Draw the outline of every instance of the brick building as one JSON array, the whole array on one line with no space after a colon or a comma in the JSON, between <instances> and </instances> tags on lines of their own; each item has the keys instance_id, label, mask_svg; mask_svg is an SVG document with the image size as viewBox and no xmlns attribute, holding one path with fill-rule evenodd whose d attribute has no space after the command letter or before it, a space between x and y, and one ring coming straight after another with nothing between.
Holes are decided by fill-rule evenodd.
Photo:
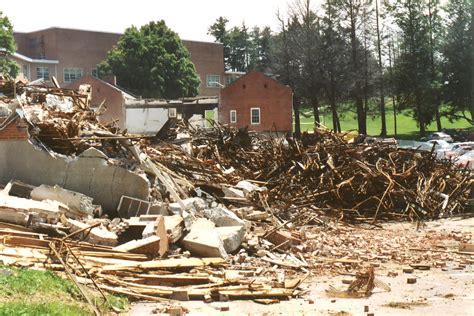
<instances>
[{"instance_id":1,"label":"brick building","mask_svg":"<svg viewBox=\"0 0 474 316\"><path fill-rule=\"evenodd\" d=\"M233 82L221 90L220 95L220 102L218 111L219 115L219 122L223 124L229 124L238 128L248 126L250 130L261 132L275 131L284 132L292 131L292 116L293 94L291 88L282 84L260 72L255 71L251 71Z\"/></svg>"},{"instance_id":2,"label":"brick building","mask_svg":"<svg viewBox=\"0 0 474 316\"><path fill-rule=\"evenodd\" d=\"M12 114L14 115L4 117L0 116L0 141L4 141L27 140L29 136L27 129L27 124L20 118L16 115Z\"/></svg>"},{"instance_id":3,"label":"brick building","mask_svg":"<svg viewBox=\"0 0 474 316\"><path fill-rule=\"evenodd\" d=\"M100 121L106 123L118 120L118 124L120 128L125 128L124 118L125 114L125 100L134 100L137 98L130 93L111 83L102 80L90 75L82 77L66 86L69 89L78 89L81 84L89 84L91 87L91 107L96 108L101 105L101 103L105 101L106 111L98 117Z\"/></svg>"},{"instance_id":4,"label":"brick building","mask_svg":"<svg viewBox=\"0 0 474 316\"><path fill-rule=\"evenodd\" d=\"M21 73L31 81L41 78L50 78L54 75L63 87L83 76L90 75L96 75L98 64L105 59L108 51L115 45L122 34L60 28L53 27L47 29L26 33L15 32L15 38L18 50L11 58L18 62L21 68ZM183 44L187 47L197 72L201 79L199 95L206 96L214 96L218 95L220 88L225 82L223 44L183 40Z\"/></svg>"}]
</instances>

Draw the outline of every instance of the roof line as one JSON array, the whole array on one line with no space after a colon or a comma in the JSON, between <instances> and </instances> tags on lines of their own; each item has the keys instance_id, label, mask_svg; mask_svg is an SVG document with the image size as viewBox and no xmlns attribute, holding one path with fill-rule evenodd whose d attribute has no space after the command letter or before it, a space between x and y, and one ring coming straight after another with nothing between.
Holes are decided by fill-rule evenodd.
<instances>
[{"instance_id":1,"label":"roof line","mask_svg":"<svg viewBox=\"0 0 474 316\"><path fill-rule=\"evenodd\" d=\"M40 59L34 59L26 56L17 52L14 52L14 53L10 55L12 56L22 60L32 63L52 64L59 64L59 62L58 60ZM6 51L5 48L0 48L0 51Z\"/></svg>"},{"instance_id":2,"label":"roof line","mask_svg":"<svg viewBox=\"0 0 474 316\"><path fill-rule=\"evenodd\" d=\"M62 27L52 26L52 27L26 32L22 32L16 31L13 33L24 34L29 34L34 33L51 30L57 29L62 30L67 30L78 31L96 33L101 33L119 35L123 35L124 33L123 32L117 33L118 32L103 31L84 29L72 28ZM189 42L205 43L208 44L223 45L222 43L206 41L193 40L181 39L182 41Z\"/></svg>"}]
</instances>

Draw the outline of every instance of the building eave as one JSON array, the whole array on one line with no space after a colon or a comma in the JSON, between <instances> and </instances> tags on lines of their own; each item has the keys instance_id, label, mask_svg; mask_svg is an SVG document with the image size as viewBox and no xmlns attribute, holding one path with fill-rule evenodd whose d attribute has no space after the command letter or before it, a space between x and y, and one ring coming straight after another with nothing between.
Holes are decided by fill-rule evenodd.
<instances>
[{"instance_id":1,"label":"building eave","mask_svg":"<svg viewBox=\"0 0 474 316\"><path fill-rule=\"evenodd\" d=\"M21 54L17 52L14 52L14 53L10 55L21 60L31 63L48 64L59 64L59 62L58 60L40 59L34 59ZM0 51L7 51L3 48L0 48Z\"/></svg>"}]
</instances>

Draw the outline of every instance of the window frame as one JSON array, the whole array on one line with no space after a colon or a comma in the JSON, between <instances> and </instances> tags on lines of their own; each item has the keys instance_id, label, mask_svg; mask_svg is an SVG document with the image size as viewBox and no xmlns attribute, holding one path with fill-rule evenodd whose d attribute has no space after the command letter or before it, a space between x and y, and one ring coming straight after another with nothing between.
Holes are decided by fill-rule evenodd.
<instances>
[{"instance_id":1,"label":"window frame","mask_svg":"<svg viewBox=\"0 0 474 316\"><path fill-rule=\"evenodd\" d=\"M250 108L250 124L253 125L260 125L261 123L261 111L260 107L254 107ZM258 111L258 122L256 123L253 122L253 111L256 110Z\"/></svg>"},{"instance_id":2,"label":"window frame","mask_svg":"<svg viewBox=\"0 0 474 316\"><path fill-rule=\"evenodd\" d=\"M235 110L230 110L230 123L233 124L237 123L237 111ZM233 116L234 114L234 118Z\"/></svg>"},{"instance_id":3,"label":"window frame","mask_svg":"<svg viewBox=\"0 0 474 316\"><path fill-rule=\"evenodd\" d=\"M67 67L63 68L63 78L64 82L73 82L77 80L83 76L83 72L82 68L74 67ZM71 81L72 70L74 70L74 77L76 77L72 80ZM75 76L77 75L77 69L79 72L79 76ZM66 80L66 76L68 76L68 80Z\"/></svg>"},{"instance_id":4,"label":"window frame","mask_svg":"<svg viewBox=\"0 0 474 316\"><path fill-rule=\"evenodd\" d=\"M220 88L220 75L216 74L207 74L206 77L206 84L207 88ZM210 81L209 78L213 76L218 79L216 80ZM209 83L213 82L216 84L211 84Z\"/></svg>"},{"instance_id":5,"label":"window frame","mask_svg":"<svg viewBox=\"0 0 474 316\"><path fill-rule=\"evenodd\" d=\"M175 108L168 108L168 117L171 118L176 118L177 116L177 109Z\"/></svg>"},{"instance_id":6,"label":"window frame","mask_svg":"<svg viewBox=\"0 0 474 316\"><path fill-rule=\"evenodd\" d=\"M45 80L49 80L49 67L39 66L37 66L36 69L36 75L37 79L43 78ZM38 76L38 75L41 71L42 72L42 76ZM47 74L47 77L45 78L44 74ZM41 69L42 71L39 70Z\"/></svg>"}]
</instances>

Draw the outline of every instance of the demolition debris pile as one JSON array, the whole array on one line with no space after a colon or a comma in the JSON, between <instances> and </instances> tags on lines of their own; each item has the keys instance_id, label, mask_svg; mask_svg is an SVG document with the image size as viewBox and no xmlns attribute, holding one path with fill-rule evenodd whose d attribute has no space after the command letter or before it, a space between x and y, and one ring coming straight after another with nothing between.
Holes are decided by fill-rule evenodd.
<instances>
[{"instance_id":1,"label":"demolition debris pile","mask_svg":"<svg viewBox=\"0 0 474 316\"><path fill-rule=\"evenodd\" d=\"M77 285L86 299L91 301L83 284L94 286L100 292L104 290L149 300L180 299L226 300L230 298L281 299L302 295L301 283L312 269L329 269L333 263L359 267L364 262L386 254L354 254L352 246L344 248L336 239L351 238L353 234L329 224L329 219L374 223L381 220L432 219L464 212L473 178L467 170L456 170L451 162L437 160L431 153L397 148L394 144L379 143L367 144L324 130L317 130L299 140L258 135L218 125L211 129L196 129L182 122L171 121L155 136L132 135L118 128L117 122L101 123L98 118L105 108L90 109L90 86L83 86L77 91L0 80L0 113L5 113L0 130L19 121L27 128L29 141L52 159L69 163L82 157L100 161L100 168L122 168L147 186L146 197L122 195L116 201L112 197L117 190L110 189L110 196L92 197L76 189L74 177L87 177L87 172L69 177L66 188L46 177L41 184L22 183L21 171L0 192L0 235L3 241L0 258L3 263L64 271ZM415 256L400 253L397 247L388 250L396 260L405 261ZM99 185L93 181L121 181L113 170L111 179L87 180L88 186ZM321 227L317 234L307 231L306 225ZM107 204L98 205L97 198L108 200ZM132 188L139 184L127 183Z\"/></svg>"},{"instance_id":2,"label":"demolition debris pile","mask_svg":"<svg viewBox=\"0 0 474 316\"><path fill-rule=\"evenodd\" d=\"M457 170L450 161L437 160L432 153L407 149L396 148L396 144L384 143L363 144L347 141L344 135L338 135L328 130L315 130L314 134L303 135L302 142L292 139L284 139L248 133L220 126L208 131L192 130L188 127L182 128L191 135L194 155L203 161L212 161L218 164L222 170L236 170L230 173L234 181L250 179L265 186L269 190L257 194L242 203L257 206L263 210L271 209L273 215L283 220L290 220L297 216L310 213L323 214L331 213L344 220L382 219L435 219L443 216L462 213L472 181L472 173L468 170ZM173 162L168 162L168 168L173 169Z\"/></svg>"}]
</instances>

